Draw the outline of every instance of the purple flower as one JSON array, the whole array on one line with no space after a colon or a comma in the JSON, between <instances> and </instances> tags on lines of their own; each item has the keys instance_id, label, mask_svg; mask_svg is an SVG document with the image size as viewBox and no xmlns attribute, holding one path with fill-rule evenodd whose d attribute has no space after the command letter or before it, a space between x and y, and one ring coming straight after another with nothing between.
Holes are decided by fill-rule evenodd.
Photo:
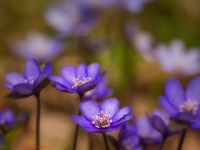
<instances>
[{"instance_id":1,"label":"purple flower","mask_svg":"<svg viewBox=\"0 0 200 150\"><path fill-rule=\"evenodd\" d=\"M155 56L159 62L159 63L164 71L172 73L175 73L183 75L192 75L200 72L200 54L199 49L195 48L192 48L188 50L185 49L182 41L178 40L173 40L170 45L168 47L163 44L158 45L155 51Z\"/></svg>"},{"instance_id":2,"label":"purple flower","mask_svg":"<svg viewBox=\"0 0 200 150\"><path fill-rule=\"evenodd\" d=\"M8 81L8 84L6 84L2 85L12 90L14 92L12 92L5 97L8 98L12 98L16 99L23 98L30 96L38 92L39 92L48 85L50 81L49 78L51 74L52 70L52 66L51 62L46 63L45 67L44 68L42 72L38 63L35 59L28 59L25 65L25 75L15 72L8 73L6 76L6 80Z\"/></svg>"},{"instance_id":3,"label":"purple flower","mask_svg":"<svg viewBox=\"0 0 200 150\"><path fill-rule=\"evenodd\" d=\"M1 129L5 130L2 132L5 132L11 128L14 123L15 119L13 110L11 108L7 107L5 108L1 111L0 112L0 125Z\"/></svg>"},{"instance_id":4,"label":"purple flower","mask_svg":"<svg viewBox=\"0 0 200 150\"><path fill-rule=\"evenodd\" d=\"M7 107L5 108L4 109L0 111L0 131L1 129L0 136L0 145L3 145L5 141L5 135L17 122L18 124L17 120L18 116L21 116L19 115L15 118L14 112L11 108ZM25 118L22 120L20 121L23 121L25 120Z\"/></svg>"},{"instance_id":5,"label":"purple flower","mask_svg":"<svg viewBox=\"0 0 200 150\"><path fill-rule=\"evenodd\" d=\"M102 100L104 98L109 96L110 94L111 96L112 90L113 89L107 89L107 80L101 80L103 81L99 82L97 86L93 89L89 91L84 94L84 98L91 98L97 100Z\"/></svg>"},{"instance_id":6,"label":"purple flower","mask_svg":"<svg viewBox=\"0 0 200 150\"><path fill-rule=\"evenodd\" d=\"M138 136L132 125L126 123L126 124L123 125L119 133L118 138L119 146L119 150L142 150L142 148L139 144L139 140L140 141Z\"/></svg>"},{"instance_id":7,"label":"purple flower","mask_svg":"<svg viewBox=\"0 0 200 150\"><path fill-rule=\"evenodd\" d=\"M166 136L175 134L180 132L181 130L182 132L182 129L178 130L174 130L169 127L169 122L170 116L169 116L165 113L162 111L158 109L155 109L153 112L151 118L147 113L148 120L149 118L149 121L153 127L163 135Z\"/></svg>"},{"instance_id":8,"label":"purple flower","mask_svg":"<svg viewBox=\"0 0 200 150\"><path fill-rule=\"evenodd\" d=\"M176 119L179 120L187 122L190 128L195 129L199 129L200 127L200 105L199 107L200 101L200 76L198 75L191 80L187 87L185 92L181 84L176 78L169 78L165 84L164 93L165 91L165 96L159 96L159 101L162 106L168 113L171 117Z\"/></svg>"},{"instance_id":9,"label":"purple flower","mask_svg":"<svg viewBox=\"0 0 200 150\"><path fill-rule=\"evenodd\" d=\"M31 32L30 34L29 32L27 39L24 41L16 41L13 46L13 49L16 54L26 58L30 58L30 56L35 59L41 62L46 62L53 59L54 58L62 51L64 47L63 43L61 43L61 41L55 39L51 39L44 35L40 33L36 32Z\"/></svg>"},{"instance_id":10,"label":"purple flower","mask_svg":"<svg viewBox=\"0 0 200 150\"><path fill-rule=\"evenodd\" d=\"M99 75L100 67L101 66L97 63L93 63L88 66L87 65L83 63L84 64L81 64L76 67L70 65L64 66L61 70L61 76L51 76L51 80L55 82L56 82L56 88L61 91L63 91L75 93L84 93L88 91L93 89L104 76L105 76L106 72L107 71L105 71Z\"/></svg>"},{"instance_id":11,"label":"purple flower","mask_svg":"<svg viewBox=\"0 0 200 150\"><path fill-rule=\"evenodd\" d=\"M107 132L119 129L122 125L124 123L129 120L133 118L133 115L131 114L130 113L132 109L130 106L123 107L122 109L119 109L119 102L118 100L114 98L111 98L104 101L101 106L98 104L96 100L89 99L85 100L80 103L80 109L83 115L84 116L73 115L72 118L77 124L83 127L86 131L91 132Z\"/></svg>"},{"instance_id":12,"label":"purple flower","mask_svg":"<svg viewBox=\"0 0 200 150\"><path fill-rule=\"evenodd\" d=\"M45 17L48 23L58 31L61 35L62 36L69 36L74 34L77 35L83 35L88 33L92 28L97 19L98 19L99 13L98 9L96 9L88 5L82 4L77 3L79 2L71 1L63 1L65 2L58 3L50 6L47 10Z\"/></svg>"},{"instance_id":13,"label":"purple flower","mask_svg":"<svg viewBox=\"0 0 200 150\"><path fill-rule=\"evenodd\" d=\"M120 7L122 7L127 10L133 13L140 13L142 10L145 4L154 1L152 0L117 0L119 4Z\"/></svg>"},{"instance_id":14,"label":"purple flower","mask_svg":"<svg viewBox=\"0 0 200 150\"><path fill-rule=\"evenodd\" d=\"M147 117L146 116L142 116L138 118L137 119L135 122L135 128L137 133L140 138L140 141L144 144L151 144L158 143L162 141L162 134L160 133L152 127L152 126L149 122Z\"/></svg>"}]
</instances>

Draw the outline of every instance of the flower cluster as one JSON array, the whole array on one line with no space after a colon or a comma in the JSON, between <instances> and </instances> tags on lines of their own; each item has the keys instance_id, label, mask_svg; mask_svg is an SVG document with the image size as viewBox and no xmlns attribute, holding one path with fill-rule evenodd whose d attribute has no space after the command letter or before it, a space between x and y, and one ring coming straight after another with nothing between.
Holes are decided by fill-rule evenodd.
<instances>
[{"instance_id":1,"label":"flower cluster","mask_svg":"<svg viewBox=\"0 0 200 150\"><path fill-rule=\"evenodd\" d=\"M107 89L107 80L102 80L106 73L106 71L100 74L100 65L97 63L93 63L89 65L83 63L75 67L71 65L64 66L61 70L61 76L55 76L51 75L52 69L51 61L47 63L42 72L39 65L35 59L28 59L25 65L25 75L16 72L8 73L6 76L8 83L3 85L13 91L5 97L14 99L25 98L32 95L35 95L37 102L37 117L40 115L40 100L39 93L49 84L50 80L56 83L55 86L59 91L74 93L78 94L80 98L79 108L80 110L79 115L72 115L73 120L77 125L76 133L78 130L78 125L82 127L89 132L95 132L102 133L105 139L105 133L115 130L121 129L118 138L117 146L115 146L121 150L125 150L129 149L134 150L142 150L141 144L143 146L162 142L161 149L168 136L180 133L182 130L185 135L185 130L181 127L178 129L173 129L170 124L170 120L173 119L177 121L181 121L188 124L191 129L200 129L200 107L199 109L200 100L199 96L200 90L200 76L198 75L191 80L185 91L179 81L175 78L168 79L164 87L165 96L159 96L158 98L161 105L168 113L168 114L156 108L151 115L142 116L137 118L134 124L125 124L135 116L131 112L133 107L127 106L120 109L119 106L119 100L115 98L110 98L106 99L106 97L110 95L112 91L111 89ZM16 121L24 120L23 115L19 115L18 119L14 119L14 113L10 108L6 108L0 112L0 142L4 142L4 135ZM39 123L39 117L37 121L36 137L39 137ZM36 145L39 145L39 141L36 139ZM76 144L77 136L75 136L75 146ZM99 100L103 100L101 104Z\"/></svg>"}]
</instances>

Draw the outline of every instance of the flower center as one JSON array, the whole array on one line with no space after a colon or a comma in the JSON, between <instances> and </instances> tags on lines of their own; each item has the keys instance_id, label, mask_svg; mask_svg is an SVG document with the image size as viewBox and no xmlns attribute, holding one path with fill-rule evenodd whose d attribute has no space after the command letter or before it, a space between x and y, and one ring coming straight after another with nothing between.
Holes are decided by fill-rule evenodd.
<instances>
[{"instance_id":1,"label":"flower center","mask_svg":"<svg viewBox=\"0 0 200 150\"><path fill-rule=\"evenodd\" d=\"M109 127L112 122L111 118L110 120L110 115L106 112L105 112L102 110L101 112L94 116L92 118L93 122L92 120L92 124L94 124L96 128L104 128Z\"/></svg>"},{"instance_id":2,"label":"flower center","mask_svg":"<svg viewBox=\"0 0 200 150\"><path fill-rule=\"evenodd\" d=\"M37 77L35 78L32 76L30 77L23 82L28 83L29 83L33 85L34 82Z\"/></svg>"},{"instance_id":3,"label":"flower center","mask_svg":"<svg viewBox=\"0 0 200 150\"><path fill-rule=\"evenodd\" d=\"M79 86L91 81L91 78L89 77L83 77L81 81L80 76L77 78L73 77L72 82L73 84L72 89L75 89Z\"/></svg>"},{"instance_id":4,"label":"flower center","mask_svg":"<svg viewBox=\"0 0 200 150\"><path fill-rule=\"evenodd\" d=\"M132 150L134 146L135 145L131 143L130 140L131 139L126 139L128 140L124 140L122 143L125 149L126 150Z\"/></svg>"},{"instance_id":5,"label":"flower center","mask_svg":"<svg viewBox=\"0 0 200 150\"><path fill-rule=\"evenodd\" d=\"M181 105L179 105L179 112L188 112L194 114L192 115L196 115L196 113L198 109L199 102L197 100L193 100L189 99L186 101Z\"/></svg>"}]
</instances>

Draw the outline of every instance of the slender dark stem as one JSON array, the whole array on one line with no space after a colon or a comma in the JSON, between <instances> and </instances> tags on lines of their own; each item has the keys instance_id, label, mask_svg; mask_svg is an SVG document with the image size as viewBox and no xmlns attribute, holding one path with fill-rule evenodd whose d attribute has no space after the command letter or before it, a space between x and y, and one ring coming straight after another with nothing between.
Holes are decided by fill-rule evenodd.
<instances>
[{"instance_id":1,"label":"slender dark stem","mask_svg":"<svg viewBox=\"0 0 200 150\"><path fill-rule=\"evenodd\" d=\"M36 150L39 150L40 142L40 92L36 93L35 95L37 102L37 107L36 122Z\"/></svg>"},{"instance_id":2,"label":"slender dark stem","mask_svg":"<svg viewBox=\"0 0 200 150\"><path fill-rule=\"evenodd\" d=\"M185 129L183 129L180 140L178 146L177 150L181 150L182 148L182 147L186 133L187 130Z\"/></svg>"},{"instance_id":3,"label":"slender dark stem","mask_svg":"<svg viewBox=\"0 0 200 150\"><path fill-rule=\"evenodd\" d=\"M76 150L77 141L79 128L79 127L78 123L76 126L75 133L74 137L73 146L72 150ZM80 102L84 96L84 94L82 93L80 95L79 93ZM81 116L81 112L79 108L79 110L78 115Z\"/></svg>"},{"instance_id":4,"label":"slender dark stem","mask_svg":"<svg viewBox=\"0 0 200 150\"><path fill-rule=\"evenodd\" d=\"M142 144L142 146L143 150L146 150L147 145L146 144Z\"/></svg>"},{"instance_id":5,"label":"slender dark stem","mask_svg":"<svg viewBox=\"0 0 200 150\"><path fill-rule=\"evenodd\" d=\"M89 141L89 150L93 150L92 137L91 133L89 132L88 131Z\"/></svg>"},{"instance_id":6,"label":"slender dark stem","mask_svg":"<svg viewBox=\"0 0 200 150\"><path fill-rule=\"evenodd\" d=\"M80 125L76 124L75 135L74 136L73 149L71 150L76 150L76 145L78 136L79 126ZM81 113L81 112L80 109L78 114L80 117Z\"/></svg>"},{"instance_id":7,"label":"slender dark stem","mask_svg":"<svg viewBox=\"0 0 200 150\"><path fill-rule=\"evenodd\" d=\"M107 143L106 133L102 133L105 144L106 148L106 150L109 150L108 141Z\"/></svg>"},{"instance_id":8,"label":"slender dark stem","mask_svg":"<svg viewBox=\"0 0 200 150\"><path fill-rule=\"evenodd\" d=\"M167 138L167 135L163 135L163 140L159 148L159 150L163 150L162 149Z\"/></svg>"}]
</instances>

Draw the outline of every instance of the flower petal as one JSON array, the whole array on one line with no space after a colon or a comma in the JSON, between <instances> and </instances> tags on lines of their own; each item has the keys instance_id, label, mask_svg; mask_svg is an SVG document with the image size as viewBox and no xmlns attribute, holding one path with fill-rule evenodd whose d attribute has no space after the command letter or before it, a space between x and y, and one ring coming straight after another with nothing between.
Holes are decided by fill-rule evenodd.
<instances>
[{"instance_id":1,"label":"flower petal","mask_svg":"<svg viewBox=\"0 0 200 150\"><path fill-rule=\"evenodd\" d=\"M122 108L112 117L112 121L115 122L119 120L128 114L132 111L132 107L128 106Z\"/></svg>"},{"instance_id":2,"label":"flower petal","mask_svg":"<svg viewBox=\"0 0 200 150\"><path fill-rule=\"evenodd\" d=\"M79 77L79 75L81 80L83 77L87 77L88 76L87 73L87 66L84 62L83 64L78 65L76 69L76 77Z\"/></svg>"},{"instance_id":3,"label":"flower petal","mask_svg":"<svg viewBox=\"0 0 200 150\"><path fill-rule=\"evenodd\" d=\"M50 77L51 81L62 84L63 85L66 87L70 88L70 90L72 86L70 85L72 84L70 84L64 80L61 76L52 76Z\"/></svg>"},{"instance_id":4,"label":"flower petal","mask_svg":"<svg viewBox=\"0 0 200 150\"><path fill-rule=\"evenodd\" d=\"M34 93L42 91L45 87L47 87L50 82L50 79L45 75L47 74L41 74L36 80L33 85L34 87L34 92L33 90Z\"/></svg>"},{"instance_id":5,"label":"flower petal","mask_svg":"<svg viewBox=\"0 0 200 150\"><path fill-rule=\"evenodd\" d=\"M38 62L34 59L28 59L25 65L25 70L26 78L29 79L30 77L34 77L35 78L39 76L41 72Z\"/></svg>"},{"instance_id":6,"label":"flower petal","mask_svg":"<svg viewBox=\"0 0 200 150\"><path fill-rule=\"evenodd\" d=\"M151 124L155 129L163 134L167 134L169 129L168 128L166 124L158 115L154 115L151 117L147 114L148 119Z\"/></svg>"},{"instance_id":7,"label":"flower petal","mask_svg":"<svg viewBox=\"0 0 200 150\"><path fill-rule=\"evenodd\" d=\"M93 63L91 64L87 67L88 77L89 77L93 80L91 81L95 81L99 73L100 69L100 65L97 63Z\"/></svg>"},{"instance_id":8,"label":"flower petal","mask_svg":"<svg viewBox=\"0 0 200 150\"><path fill-rule=\"evenodd\" d=\"M14 85L10 84L3 84L3 86L12 90Z\"/></svg>"},{"instance_id":9,"label":"flower petal","mask_svg":"<svg viewBox=\"0 0 200 150\"><path fill-rule=\"evenodd\" d=\"M77 77L75 76L76 70L77 69L73 66L69 65L64 67L61 69L61 75L68 83L72 84L73 77Z\"/></svg>"},{"instance_id":10,"label":"flower petal","mask_svg":"<svg viewBox=\"0 0 200 150\"><path fill-rule=\"evenodd\" d=\"M159 102L161 105L165 110L166 112L167 110L167 112L170 116L175 117L178 112L179 111L175 109L171 104L172 103L168 103L170 102L165 98L167 97L161 96L158 97Z\"/></svg>"},{"instance_id":11,"label":"flower petal","mask_svg":"<svg viewBox=\"0 0 200 150\"><path fill-rule=\"evenodd\" d=\"M92 121L92 117L94 116L101 111L101 107L99 105L96 100L88 99L85 100L85 99L81 101L80 104L80 109L82 113L86 118L87 119L91 121Z\"/></svg>"},{"instance_id":12,"label":"flower petal","mask_svg":"<svg viewBox=\"0 0 200 150\"><path fill-rule=\"evenodd\" d=\"M89 121L85 118L81 116L76 115L72 115L72 118L74 122L83 127L87 127L90 128L94 127L90 121Z\"/></svg>"},{"instance_id":13,"label":"flower petal","mask_svg":"<svg viewBox=\"0 0 200 150\"><path fill-rule=\"evenodd\" d=\"M13 87L13 91L20 94L24 95L28 95L32 93L33 89L33 86L31 84L25 83L22 83L18 84Z\"/></svg>"},{"instance_id":14,"label":"flower petal","mask_svg":"<svg viewBox=\"0 0 200 150\"><path fill-rule=\"evenodd\" d=\"M200 75L199 75L195 77L190 81L190 82L187 87L186 91L186 95L187 99L193 100L197 100L200 104L200 95L199 97L200 93ZM200 105L199 108L197 109L197 113L200 117Z\"/></svg>"},{"instance_id":15,"label":"flower petal","mask_svg":"<svg viewBox=\"0 0 200 150\"><path fill-rule=\"evenodd\" d=\"M176 108L177 110L179 107L179 105L183 104L185 100L186 100L184 91L182 86L179 81L175 78L170 78L170 80L169 78L165 84L165 89L164 89L166 97L167 97L167 100L169 100L170 104Z\"/></svg>"},{"instance_id":16,"label":"flower petal","mask_svg":"<svg viewBox=\"0 0 200 150\"><path fill-rule=\"evenodd\" d=\"M101 81L104 76L105 76L106 72L105 70L104 72L97 77L95 81L96 84Z\"/></svg>"},{"instance_id":17,"label":"flower petal","mask_svg":"<svg viewBox=\"0 0 200 150\"><path fill-rule=\"evenodd\" d=\"M25 83L25 78L22 74L15 72L10 72L12 73L8 73L6 76L6 80L7 80L9 84L13 84L14 85L20 83Z\"/></svg>"},{"instance_id":18,"label":"flower petal","mask_svg":"<svg viewBox=\"0 0 200 150\"><path fill-rule=\"evenodd\" d=\"M94 128L89 127L91 128L85 127L83 127L86 131L91 132L103 133L112 131L117 130L121 128L121 125L117 125L119 126L105 128L100 128L92 127Z\"/></svg>"},{"instance_id":19,"label":"flower petal","mask_svg":"<svg viewBox=\"0 0 200 150\"><path fill-rule=\"evenodd\" d=\"M121 124L121 125L127 121L132 119L133 117L134 119L134 115L132 114L128 115L127 115L122 118L118 121L117 122L113 122L111 125L111 127L113 127L117 126Z\"/></svg>"},{"instance_id":20,"label":"flower petal","mask_svg":"<svg viewBox=\"0 0 200 150\"><path fill-rule=\"evenodd\" d=\"M96 83L95 85L93 81L89 81L91 82L88 82L84 84L77 87L78 94L79 93L84 93L89 91L95 88L96 87Z\"/></svg>"},{"instance_id":21,"label":"flower petal","mask_svg":"<svg viewBox=\"0 0 200 150\"><path fill-rule=\"evenodd\" d=\"M45 73L49 78L51 76L52 70L52 64L53 63L50 62L46 63L46 64L42 73Z\"/></svg>"},{"instance_id":22,"label":"flower petal","mask_svg":"<svg viewBox=\"0 0 200 150\"><path fill-rule=\"evenodd\" d=\"M111 119L116 113L119 109L119 101L115 98L110 98L108 99L107 99L103 102L101 106L102 110L103 110L109 114Z\"/></svg>"},{"instance_id":23,"label":"flower petal","mask_svg":"<svg viewBox=\"0 0 200 150\"><path fill-rule=\"evenodd\" d=\"M2 123L3 122L10 123L10 124L14 123L14 113L12 109L8 107L4 108L0 113L0 122Z\"/></svg>"},{"instance_id":24,"label":"flower petal","mask_svg":"<svg viewBox=\"0 0 200 150\"><path fill-rule=\"evenodd\" d=\"M189 127L192 129L200 129L200 118L198 118L200 117L196 118L191 122L189 123Z\"/></svg>"},{"instance_id":25,"label":"flower petal","mask_svg":"<svg viewBox=\"0 0 200 150\"><path fill-rule=\"evenodd\" d=\"M70 88L66 87L63 85L59 83L57 83L56 86L57 89L64 92L74 93L78 92L72 89L68 89Z\"/></svg>"}]
</instances>

